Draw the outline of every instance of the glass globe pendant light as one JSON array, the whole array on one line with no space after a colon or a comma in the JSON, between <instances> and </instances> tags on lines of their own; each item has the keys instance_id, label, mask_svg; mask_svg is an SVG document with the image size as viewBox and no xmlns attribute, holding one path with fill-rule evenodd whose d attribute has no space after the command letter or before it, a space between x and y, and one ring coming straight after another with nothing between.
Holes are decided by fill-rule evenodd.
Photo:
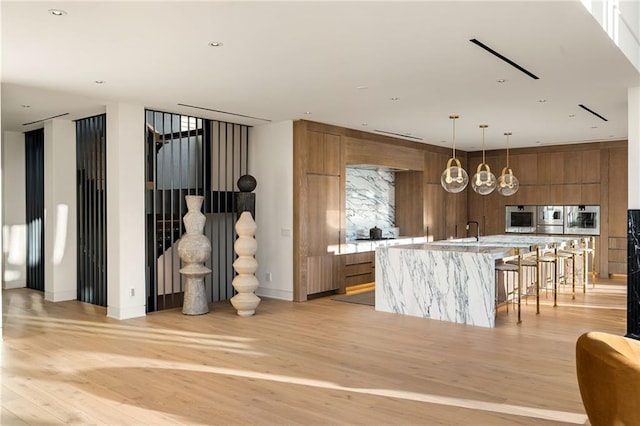
<instances>
[{"instance_id":1,"label":"glass globe pendant light","mask_svg":"<svg viewBox=\"0 0 640 426\"><path fill-rule=\"evenodd\" d=\"M476 172L472 179L472 187L475 192L481 195L487 195L494 191L496 188L497 183L495 175L491 172L490 168L485 159L485 130L489 125L484 124L479 126L483 130L482 151L482 163L479 164Z\"/></svg>"},{"instance_id":2,"label":"glass globe pendant light","mask_svg":"<svg viewBox=\"0 0 640 426\"><path fill-rule=\"evenodd\" d=\"M441 176L441 185L447 192L454 193L458 193L464 190L468 184L469 178L467 173L461 165L460 161L456 158L455 141L455 120L460 117L457 115L450 115L449 118L453 120L453 155L448 161L445 169Z\"/></svg>"},{"instance_id":3,"label":"glass globe pendant light","mask_svg":"<svg viewBox=\"0 0 640 426\"><path fill-rule=\"evenodd\" d=\"M513 171L509 166L509 136L513 134L510 132L505 132L504 134L507 138L506 163L506 167L503 168L500 176L498 179L498 185L497 189L500 194L504 196L510 196L514 194L518 191L519 186L519 182L517 178L513 175Z\"/></svg>"}]
</instances>

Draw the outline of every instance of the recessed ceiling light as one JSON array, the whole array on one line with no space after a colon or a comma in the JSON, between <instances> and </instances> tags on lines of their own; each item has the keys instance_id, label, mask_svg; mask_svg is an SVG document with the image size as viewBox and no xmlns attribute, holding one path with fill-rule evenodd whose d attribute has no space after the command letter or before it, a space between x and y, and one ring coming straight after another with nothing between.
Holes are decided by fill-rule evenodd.
<instances>
[{"instance_id":1,"label":"recessed ceiling light","mask_svg":"<svg viewBox=\"0 0 640 426\"><path fill-rule=\"evenodd\" d=\"M357 86L356 88L359 90L363 90L368 89L368 86Z\"/></svg>"},{"instance_id":2,"label":"recessed ceiling light","mask_svg":"<svg viewBox=\"0 0 640 426\"><path fill-rule=\"evenodd\" d=\"M502 83L506 83L508 81L505 79L497 79L496 82L502 84Z\"/></svg>"},{"instance_id":3,"label":"recessed ceiling light","mask_svg":"<svg viewBox=\"0 0 640 426\"><path fill-rule=\"evenodd\" d=\"M546 103L547 101L547 99L540 99L536 102L542 103Z\"/></svg>"},{"instance_id":4,"label":"recessed ceiling light","mask_svg":"<svg viewBox=\"0 0 640 426\"><path fill-rule=\"evenodd\" d=\"M63 16L67 14L67 12L63 10L59 9L49 9L48 12L53 15L56 16Z\"/></svg>"},{"instance_id":5,"label":"recessed ceiling light","mask_svg":"<svg viewBox=\"0 0 640 426\"><path fill-rule=\"evenodd\" d=\"M99 84L103 84L106 82L103 80L95 80L94 83Z\"/></svg>"},{"instance_id":6,"label":"recessed ceiling light","mask_svg":"<svg viewBox=\"0 0 640 426\"><path fill-rule=\"evenodd\" d=\"M569 118L574 118L575 116L575 114L571 114L570 113Z\"/></svg>"},{"instance_id":7,"label":"recessed ceiling light","mask_svg":"<svg viewBox=\"0 0 640 426\"><path fill-rule=\"evenodd\" d=\"M24 104L20 106L23 108L29 108L32 106Z\"/></svg>"},{"instance_id":8,"label":"recessed ceiling light","mask_svg":"<svg viewBox=\"0 0 640 426\"><path fill-rule=\"evenodd\" d=\"M362 126L368 126L368 123L361 123Z\"/></svg>"},{"instance_id":9,"label":"recessed ceiling light","mask_svg":"<svg viewBox=\"0 0 640 426\"><path fill-rule=\"evenodd\" d=\"M391 98L390 99L390 100L395 101L399 100L401 98L397 97L393 97Z\"/></svg>"},{"instance_id":10,"label":"recessed ceiling light","mask_svg":"<svg viewBox=\"0 0 640 426\"><path fill-rule=\"evenodd\" d=\"M307 115L311 115L312 113L309 111L307 111L303 114Z\"/></svg>"},{"instance_id":11,"label":"recessed ceiling light","mask_svg":"<svg viewBox=\"0 0 640 426\"><path fill-rule=\"evenodd\" d=\"M212 41L214 42L209 42L209 46L214 47L219 47L223 46L223 43L222 42Z\"/></svg>"},{"instance_id":12,"label":"recessed ceiling light","mask_svg":"<svg viewBox=\"0 0 640 426\"><path fill-rule=\"evenodd\" d=\"M540 144L542 142L538 141L535 141L536 144Z\"/></svg>"},{"instance_id":13,"label":"recessed ceiling light","mask_svg":"<svg viewBox=\"0 0 640 426\"><path fill-rule=\"evenodd\" d=\"M616 136L612 135L608 135L609 138L613 138Z\"/></svg>"},{"instance_id":14,"label":"recessed ceiling light","mask_svg":"<svg viewBox=\"0 0 640 426\"><path fill-rule=\"evenodd\" d=\"M596 129L599 127L597 126L591 126L592 129Z\"/></svg>"},{"instance_id":15,"label":"recessed ceiling light","mask_svg":"<svg viewBox=\"0 0 640 426\"><path fill-rule=\"evenodd\" d=\"M441 140L440 143L446 144L448 142L445 140Z\"/></svg>"}]
</instances>

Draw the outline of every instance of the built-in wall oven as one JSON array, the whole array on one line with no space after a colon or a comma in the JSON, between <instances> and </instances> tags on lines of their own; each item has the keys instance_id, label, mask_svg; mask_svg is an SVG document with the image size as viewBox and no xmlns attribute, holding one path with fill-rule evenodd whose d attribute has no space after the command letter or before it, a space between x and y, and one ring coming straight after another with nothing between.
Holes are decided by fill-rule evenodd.
<instances>
[{"instance_id":1,"label":"built-in wall oven","mask_svg":"<svg viewBox=\"0 0 640 426\"><path fill-rule=\"evenodd\" d=\"M505 233L535 233L537 224L536 217L536 206L524 205L506 206L505 229Z\"/></svg>"},{"instance_id":2,"label":"built-in wall oven","mask_svg":"<svg viewBox=\"0 0 640 426\"><path fill-rule=\"evenodd\" d=\"M577 206L565 206L565 212L564 233L571 235L600 235L600 206L596 205L579 205Z\"/></svg>"},{"instance_id":3,"label":"built-in wall oven","mask_svg":"<svg viewBox=\"0 0 640 426\"><path fill-rule=\"evenodd\" d=\"M564 206L546 205L548 206L537 206L537 220L536 233L541 234L553 234L560 235L564 233L564 220L565 222Z\"/></svg>"}]
</instances>

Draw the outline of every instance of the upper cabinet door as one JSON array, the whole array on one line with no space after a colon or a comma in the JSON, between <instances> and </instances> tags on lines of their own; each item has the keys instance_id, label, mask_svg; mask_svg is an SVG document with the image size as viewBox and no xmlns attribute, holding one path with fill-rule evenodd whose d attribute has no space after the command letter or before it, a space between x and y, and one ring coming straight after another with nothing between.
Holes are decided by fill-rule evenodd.
<instances>
[{"instance_id":1,"label":"upper cabinet door","mask_svg":"<svg viewBox=\"0 0 640 426\"><path fill-rule=\"evenodd\" d=\"M321 174L339 176L341 171L341 153L340 136L314 131L307 131L307 159L307 173Z\"/></svg>"}]
</instances>

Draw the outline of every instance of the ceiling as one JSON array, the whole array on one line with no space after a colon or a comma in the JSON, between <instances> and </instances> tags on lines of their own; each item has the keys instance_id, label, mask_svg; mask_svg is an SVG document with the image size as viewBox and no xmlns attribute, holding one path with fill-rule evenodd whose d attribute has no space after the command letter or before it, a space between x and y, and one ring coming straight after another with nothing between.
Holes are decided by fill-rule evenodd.
<instances>
[{"instance_id":1,"label":"ceiling","mask_svg":"<svg viewBox=\"0 0 640 426\"><path fill-rule=\"evenodd\" d=\"M372 132L381 131L403 135L408 139L450 147L452 143L451 113L461 116L456 123L456 147L467 150L481 150L482 132L478 125L486 123L486 149L505 148L505 131L512 131L511 146L516 147L627 139L627 88L640 85L640 73L622 54L578 0L569 1L375 2L21 2L1 1L2 84L1 107L3 130L25 131L42 126L42 119L68 113L65 118L74 119L103 112L108 102L129 102L155 109L256 126L285 120L306 119ZM471 42L475 38L540 78L536 80ZM65 16L53 16L48 9L64 9ZM601 119L581 107L580 103L608 120ZM221 42L223 46L211 47L210 42ZM186 107L178 104L198 106L209 110Z\"/></svg>"}]
</instances>

